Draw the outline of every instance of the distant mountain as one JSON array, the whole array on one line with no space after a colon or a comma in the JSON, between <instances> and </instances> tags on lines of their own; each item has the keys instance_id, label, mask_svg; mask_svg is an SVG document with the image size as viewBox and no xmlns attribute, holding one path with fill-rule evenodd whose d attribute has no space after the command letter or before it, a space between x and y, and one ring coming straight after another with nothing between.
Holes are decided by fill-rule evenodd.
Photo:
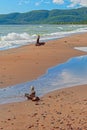
<instances>
[{"instance_id":1,"label":"distant mountain","mask_svg":"<svg viewBox=\"0 0 87 130\"><path fill-rule=\"evenodd\" d=\"M3 24L64 24L75 23L79 24L80 23L87 24L87 8L85 7L83 8L74 9L68 10L63 10L55 9L50 11L48 10L36 10L24 13L17 13L5 14L1 14L0 17L0 22L1 26Z\"/></svg>"}]
</instances>

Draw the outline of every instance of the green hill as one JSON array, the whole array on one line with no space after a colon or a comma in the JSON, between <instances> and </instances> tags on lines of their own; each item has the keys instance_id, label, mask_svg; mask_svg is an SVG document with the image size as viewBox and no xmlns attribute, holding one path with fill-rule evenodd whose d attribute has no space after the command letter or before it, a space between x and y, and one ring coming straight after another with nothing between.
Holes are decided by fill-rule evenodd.
<instances>
[{"instance_id":1,"label":"green hill","mask_svg":"<svg viewBox=\"0 0 87 130\"><path fill-rule=\"evenodd\" d=\"M24 13L17 13L5 14L1 14L0 17L0 24L63 24L76 23L81 24L79 23L83 24L87 24L87 8L85 7L83 8L74 9L68 10L63 10L55 9L50 11L48 10L36 10Z\"/></svg>"}]
</instances>

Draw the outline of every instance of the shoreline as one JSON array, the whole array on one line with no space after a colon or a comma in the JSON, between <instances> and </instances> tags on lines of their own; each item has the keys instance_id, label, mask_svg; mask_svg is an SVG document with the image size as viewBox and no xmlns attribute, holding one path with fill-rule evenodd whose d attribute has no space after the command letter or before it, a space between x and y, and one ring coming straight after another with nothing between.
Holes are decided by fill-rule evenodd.
<instances>
[{"instance_id":1,"label":"shoreline","mask_svg":"<svg viewBox=\"0 0 87 130\"><path fill-rule=\"evenodd\" d=\"M58 90L53 91L43 96L39 102L35 102L29 101L26 98L26 101L0 105L0 130L87 130L87 85L81 85L72 87L68 88L65 88ZM87 33L84 34L71 36L57 40L47 42L45 46L36 47L35 45L25 46L24 46L20 48L12 49L8 51L0 52L0 61L2 61L0 64L0 76L0 80L3 81L3 84L0 84L0 88L4 88L9 84L15 84L22 81L27 80L31 80L36 78L44 73L48 68L57 65L55 64L60 64L72 57L77 56L86 55L87 53L77 50L73 49L74 47L87 46ZM24 80L21 73L26 74L27 71L28 73L25 79Z\"/></svg>"},{"instance_id":2,"label":"shoreline","mask_svg":"<svg viewBox=\"0 0 87 130\"><path fill-rule=\"evenodd\" d=\"M51 92L45 95L41 98L39 102L35 102L29 101L19 102L15 103L7 104L0 105L0 129L7 130L45 130L51 129L58 130L86 130L87 128L87 92L87 85L80 85L78 86L71 87L69 88L65 88Z\"/></svg>"},{"instance_id":3,"label":"shoreline","mask_svg":"<svg viewBox=\"0 0 87 130\"><path fill-rule=\"evenodd\" d=\"M82 46L86 46L86 38L87 33L83 33L85 34L78 34L71 36L65 37L61 39L49 41L43 46L35 46L35 44L27 45L18 48L2 51L0 51L0 61L2 61L0 65L0 88L1 88L18 84L36 79L41 75L43 75L47 70L49 68L58 64L60 64L64 62L70 58L73 57L82 55L86 55L86 52L83 52L78 50L72 49L75 47ZM83 38L84 36L84 40ZM84 41L85 43L83 43Z\"/></svg>"}]
</instances>

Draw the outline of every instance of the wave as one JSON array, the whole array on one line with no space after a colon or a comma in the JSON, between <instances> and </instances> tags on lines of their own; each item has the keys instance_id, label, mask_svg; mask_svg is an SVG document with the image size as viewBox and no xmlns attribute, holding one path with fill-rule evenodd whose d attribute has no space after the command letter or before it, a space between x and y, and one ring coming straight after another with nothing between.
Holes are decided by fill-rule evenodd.
<instances>
[{"instance_id":1,"label":"wave","mask_svg":"<svg viewBox=\"0 0 87 130\"><path fill-rule=\"evenodd\" d=\"M1 40L3 41L7 41L20 40L25 40L29 39L29 35L26 33L19 34L12 32L14 33L10 33L6 36L1 36Z\"/></svg>"},{"instance_id":2,"label":"wave","mask_svg":"<svg viewBox=\"0 0 87 130\"><path fill-rule=\"evenodd\" d=\"M25 45L33 43L34 45L36 41L37 35L37 32L30 34L26 32L20 33L12 32L10 33L9 33L6 35L1 36L0 39L0 50L4 50L12 48L14 48ZM66 26L59 27L57 26L59 29L60 30L52 31L50 33L50 29L48 32L41 33L39 29L39 33L38 34L42 35L41 36L40 40L43 41L47 42L46 41L54 39L59 38L65 37L73 34L87 32L87 26L85 27L82 26L76 27L74 24L75 28L76 29L70 29L71 25L69 26L68 27L66 31L66 28L65 30ZM38 26L41 28L44 26Z\"/></svg>"},{"instance_id":3,"label":"wave","mask_svg":"<svg viewBox=\"0 0 87 130\"><path fill-rule=\"evenodd\" d=\"M9 33L5 36L1 36L0 41L0 50L8 49L17 47L31 43L35 42L36 36L37 35L28 35L30 34L26 33L25 32L20 34L12 32L13 33Z\"/></svg>"}]
</instances>

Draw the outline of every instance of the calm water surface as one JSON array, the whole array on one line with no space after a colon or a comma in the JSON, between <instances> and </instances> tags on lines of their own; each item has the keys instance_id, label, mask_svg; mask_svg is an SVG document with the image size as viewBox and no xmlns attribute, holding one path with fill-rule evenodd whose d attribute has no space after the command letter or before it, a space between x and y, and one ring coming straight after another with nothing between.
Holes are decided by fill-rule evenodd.
<instances>
[{"instance_id":1,"label":"calm water surface","mask_svg":"<svg viewBox=\"0 0 87 130\"><path fill-rule=\"evenodd\" d=\"M48 69L47 73L43 75L37 79L32 81L21 84L16 85L2 89L0 89L0 104L8 103L13 102L23 101L27 99L24 97L24 93L29 92L30 90L30 86L33 85L34 85L37 92L38 97L39 96L42 96L47 93L51 91L67 87L83 84L87 84L87 56L79 56L81 57L77 57L70 59L66 62L62 64L56 66L49 69Z\"/></svg>"}]
</instances>

